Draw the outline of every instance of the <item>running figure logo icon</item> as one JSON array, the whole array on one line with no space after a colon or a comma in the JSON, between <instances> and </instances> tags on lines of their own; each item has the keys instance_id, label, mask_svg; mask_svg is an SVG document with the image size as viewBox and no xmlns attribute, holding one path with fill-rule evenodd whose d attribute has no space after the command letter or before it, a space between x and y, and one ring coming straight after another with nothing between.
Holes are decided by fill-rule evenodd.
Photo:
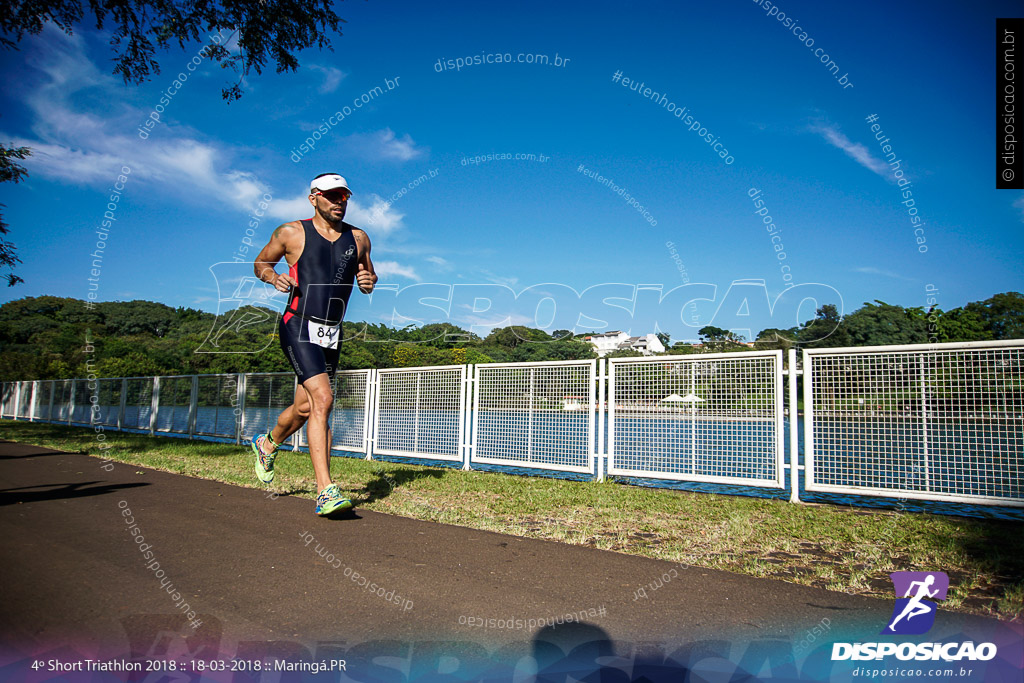
<instances>
[{"instance_id":1,"label":"running figure logo icon","mask_svg":"<svg viewBox=\"0 0 1024 683\"><path fill-rule=\"evenodd\" d=\"M937 607L936 603L926 599L946 600L949 581L947 574L943 572L894 572L890 574L897 598L890 623L880 634L892 634L915 635L926 633L933 626Z\"/></svg>"}]
</instances>

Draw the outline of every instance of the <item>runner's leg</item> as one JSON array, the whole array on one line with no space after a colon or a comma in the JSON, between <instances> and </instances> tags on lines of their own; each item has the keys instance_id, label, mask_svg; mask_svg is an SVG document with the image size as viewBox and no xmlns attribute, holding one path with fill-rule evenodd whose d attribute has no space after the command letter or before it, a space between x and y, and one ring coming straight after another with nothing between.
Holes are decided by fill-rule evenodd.
<instances>
[{"instance_id":1,"label":"runner's leg","mask_svg":"<svg viewBox=\"0 0 1024 683\"><path fill-rule=\"evenodd\" d=\"M305 424L309 416L310 405L306 391L300 384L297 388L291 405L280 414L274 427L270 433L274 443L282 444ZM263 440L260 444L262 453L271 453L272 447L270 443Z\"/></svg>"},{"instance_id":2,"label":"runner's leg","mask_svg":"<svg viewBox=\"0 0 1024 683\"><path fill-rule=\"evenodd\" d=\"M310 403L309 418L306 424L309 449L316 480L318 494L331 483L329 468L329 444L327 440L329 432L329 419L333 404L333 394L327 373L321 373L306 380L302 385L307 394Z\"/></svg>"}]
</instances>

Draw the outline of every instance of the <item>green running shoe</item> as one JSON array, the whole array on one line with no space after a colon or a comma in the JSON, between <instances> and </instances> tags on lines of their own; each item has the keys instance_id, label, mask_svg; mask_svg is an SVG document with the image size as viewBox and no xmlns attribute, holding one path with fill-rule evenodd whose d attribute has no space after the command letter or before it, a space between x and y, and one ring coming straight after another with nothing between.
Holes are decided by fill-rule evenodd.
<instances>
[{"instance_id":1,"label":"green running shoe","mask_svg":"<svg viewBox=\"0 0 1024 683\"><path fill-rule=\"evenodd\" d=\"M327 515L336 511L348 509L353 507L352 501L342 496L341 492L338 486L332 483L320 492L317 498L316 507L316 514L322 516Z\"/></svg>"},{"instance_id":2,"label":"green running shoe","mask_svg":"<svg viewBox=\"0 0 1024 683\"><path fill-rule=\"evenodd\" d=\"M269 434L260 434L253 438L251 445L253 451L255 455L255 471L256 475L261 482L268 484L272 482L274 478L274 463L278 444L275 444ZM267 454L263 453L259 445L264 439L274 446L274 450Z\"/></svg>"}]
</instances>

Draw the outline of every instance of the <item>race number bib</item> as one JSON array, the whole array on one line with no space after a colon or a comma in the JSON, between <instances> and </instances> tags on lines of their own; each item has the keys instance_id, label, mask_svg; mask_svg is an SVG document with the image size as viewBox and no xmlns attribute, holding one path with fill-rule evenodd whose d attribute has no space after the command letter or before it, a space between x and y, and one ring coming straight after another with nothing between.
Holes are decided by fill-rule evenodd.
<instances>
[{"instance_id":1,"label":"race number bib","mask_svg":"<svg viewBox=\"0 0 1024 683\"><path fill-rule=\"evenodd\" d=\"M307 320L307 329L310 342L325 348L336 349L337 347L340 334L340 324L336 326L330 326L317 323Z\"/></svg>"}]
</instances>

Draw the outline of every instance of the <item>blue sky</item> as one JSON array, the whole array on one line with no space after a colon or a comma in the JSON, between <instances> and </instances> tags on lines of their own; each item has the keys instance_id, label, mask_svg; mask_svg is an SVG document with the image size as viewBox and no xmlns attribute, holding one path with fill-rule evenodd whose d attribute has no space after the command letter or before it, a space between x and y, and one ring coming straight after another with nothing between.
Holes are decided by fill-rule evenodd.
<instances>
[{"instance_id":1,"label":"blue sky","mask_svg":"<svg viewBox=\"0 0 1024 683\"><path fill-rule=\"evenodd\" d=\"M791 26L755 0L685 3L419 3L374 0L338 4L345 28L331 52L303 52L298 74L248 76L242 100L228 105L219 96L230 75L208 62L189 74L144 140L137 131L201 45L159 54L163 73L144 86L126 86L112 74L107 35L83 29L70 38L51 28L0 56L4 75L0 140L33 148L27 182L0 188L26 284L0 291L0 302L42 294L108 301L142 299L224 313L244 301L283 302L257 287L237 287L252 267L231 263L251 228L250 259L280 222L311 216L305 196L310 178L324 171L341 172L355 192L347 220L369 231L380 282L373 298L355 295L347 319L398 324L447 321L483 333L501 322L544 327L670 333L674 339L694 339L700 326L714 324L749 336L766 327L788 327L812 316L815 304L834 303L849 312L874 299L910 306L924 305L928 284L944 310L1021 287L1023 193L993 189L995 17L1014 15L1015 3L779 3ZM98 233L121 167L131 168L116 205L97 277L91 271ZM447 61L497 54L557 56L563 65L494 62L444 69ZM908 207L867 116L874 114L911 188L914 207ZM730 164L664 102L686 109L729 152ZM339 110L344 113L301 158L293 152ZM659 102L613 80L615 73L667 96ZM775 242L750 195L755 188L774 225ZM813 53L818 47L839 67L836 75ZM380 85L381 90L359 107L353 102ZM488 154L514 157L467 163Z\"/></svg>"}]
</instances>

